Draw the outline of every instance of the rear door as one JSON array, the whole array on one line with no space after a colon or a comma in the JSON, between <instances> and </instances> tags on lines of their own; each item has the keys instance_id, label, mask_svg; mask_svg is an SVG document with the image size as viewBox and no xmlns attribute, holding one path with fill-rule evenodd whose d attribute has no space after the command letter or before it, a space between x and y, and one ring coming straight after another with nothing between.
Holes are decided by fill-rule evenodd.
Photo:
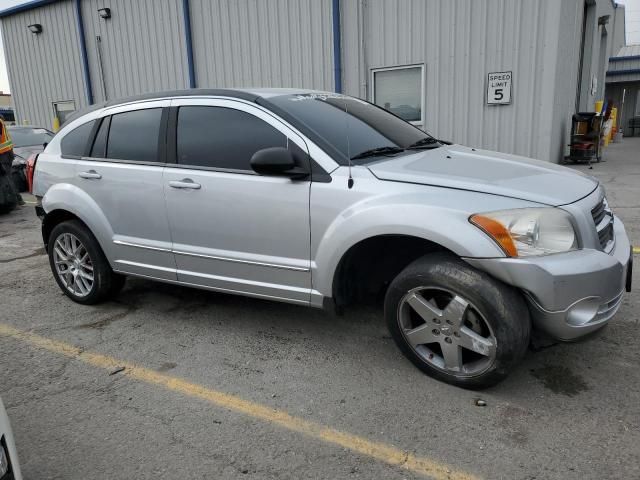
<instances>
[{"instance_id":1,"label":"rear door","mask_svg":"<svg viewBox=\"0 0 640 480\"><path fill-rule=\"evenodd\" d=\"M104 245L114 263L114 268L121 272L172 280L176 279L175 263L171 249L171 239L165 206L162 175L165 163L165 138L169 101L155 101L117 107L107 111L105 116L97 121L94 128L95 136L86 156L77 161L76 172L79 186L97 203L112 229L110 245Z\"/></svg>"},{"instance_id":2,"label":"rear door","mask_svg":"<svg viewBox=\"0 0 640 480\"><path fill-rule=\"evenodd\" d=\"M303 162L308 162L307 146L302 138L273 116L252 105L229 99L173 99L169 135L174 164L168 161L164 176L167 206L179 281L211 287L221 290L308 304L311 286L309 204L310 181L257 175L250 167L250 158L257 150L270 147L288 147Z\"/></svg>"}]
</instances>

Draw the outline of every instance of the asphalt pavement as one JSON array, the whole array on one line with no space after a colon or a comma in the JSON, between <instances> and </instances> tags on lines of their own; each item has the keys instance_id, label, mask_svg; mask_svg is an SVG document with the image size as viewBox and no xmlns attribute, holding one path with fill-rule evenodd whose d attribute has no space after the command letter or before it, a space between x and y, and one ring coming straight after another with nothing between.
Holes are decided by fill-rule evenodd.
<instances>
[{"instance_id":1,"label":"asphalt pavement","mask_svg":"<svg viewBox=\"0 0 640 480\"><path fill-rule=\"evenodd\" d=\"M475 393L447 385L423 375L400 354L387 332L381 313L376 307L352 309L341 317L313 309L130 279L118 299L96 307L77 306L62 294L52 278L32 204L0 217L0 393L11 419L26 480L63 479L382 479L437 478L532 479L640 479L640 267L634 272L635 292L626 295L617 317L603 331L579 343L550 345L532 352L508 379L490 390ZM586 165L573 167L598 177L606 186L610 203L626 225L634 246L640 243L640 139L627 139L608 148L603 162L588 170Z\"/></svg>"}]
</instances>

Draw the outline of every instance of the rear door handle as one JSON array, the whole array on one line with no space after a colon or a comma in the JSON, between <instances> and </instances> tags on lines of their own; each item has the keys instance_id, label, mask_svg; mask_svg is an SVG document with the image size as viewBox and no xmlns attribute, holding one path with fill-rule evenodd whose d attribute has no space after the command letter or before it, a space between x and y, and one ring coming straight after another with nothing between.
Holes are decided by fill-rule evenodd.
<instances>
[{"instance_id":1,"label":"rear door handle","mask_svg":"<svg viewBox=\"0 0 640 480\"><path fill-rule=\"evenodd\" d=\"M101 179L102 175L98 173L94 170L90 170L90 171L85 172L81 172L77 175L81 178L86 179Z\"/></svg>"},{"instance_id":2,"label":"rear door handle","mask_svg":"<svg viewBox=\"0 0 640 480\"><path fill-rule=\"evenodd\" d=\"M180 181L169 181L169 186L173 188L180 189L200 189L201 185L192 181L192 180L187 178Z\"/></svg>"}]
</instances>

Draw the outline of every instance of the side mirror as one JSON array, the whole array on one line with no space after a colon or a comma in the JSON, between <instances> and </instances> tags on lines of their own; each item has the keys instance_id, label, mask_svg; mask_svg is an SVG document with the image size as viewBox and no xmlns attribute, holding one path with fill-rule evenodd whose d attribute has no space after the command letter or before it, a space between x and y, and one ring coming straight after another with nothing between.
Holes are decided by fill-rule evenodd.
<instances>
[{"instance_id":1,"label":"side mirror","mask_svg":"<svg viewBox=\"0 0 640 480\"><path fill-rule=\"evenodd\" d=\"M251 158L250 163L253 170L260 175L273 176L283 176L295 179L301 179L307 177L310 173L305 169L297 166L293 155L288 149L281 147L272 147L257 151Z\"/></svg>"}]
</instances>

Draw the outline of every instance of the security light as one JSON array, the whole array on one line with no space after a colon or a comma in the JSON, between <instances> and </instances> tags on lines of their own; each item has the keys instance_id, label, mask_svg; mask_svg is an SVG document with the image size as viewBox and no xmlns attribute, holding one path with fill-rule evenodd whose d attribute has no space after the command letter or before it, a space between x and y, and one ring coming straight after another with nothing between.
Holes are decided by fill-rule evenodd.
<instances>
[{"instance_id":1,"label":"security light","mask_svg":"<svg viewBox=\"0 0 640 480\"><path fill-rule=\"evenodd\" d=\"M111 9L106 7L104 8L102 8L98 9L98 12L101 18L106 19L112 18L111 17Z\"/></svg>"},{"instance_id":2,"label":"security light","mask_svg":"<svg viewBox=\"0 0 640 480\"><path fill-rule=\"evenodd\" d=\"M40 24L30 24L32 25L28 25L28 29L33 33L36 34L40 34L42 31L42 25Z\"/></svg>"}]
</instances>

